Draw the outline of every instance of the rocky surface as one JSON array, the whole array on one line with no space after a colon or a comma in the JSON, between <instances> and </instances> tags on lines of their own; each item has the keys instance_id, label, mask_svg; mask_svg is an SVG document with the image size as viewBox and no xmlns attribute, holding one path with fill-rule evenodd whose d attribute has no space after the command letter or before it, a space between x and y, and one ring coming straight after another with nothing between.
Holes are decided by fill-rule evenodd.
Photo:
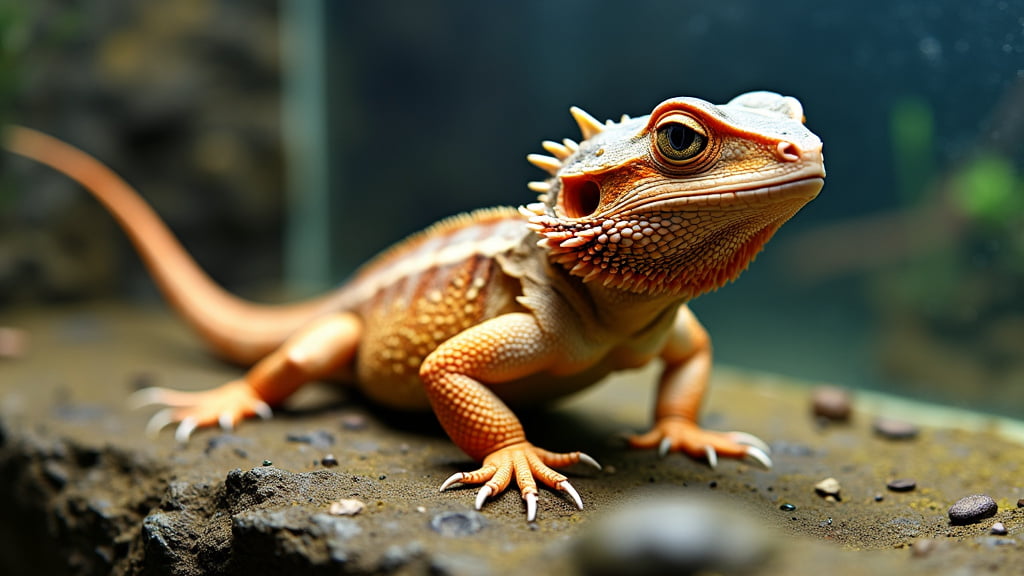
<instances>
[{"instance_id":1,"label":"rocky surface","mask_svg":"<svg viewBox=\"0 0 1024 576\"><path fill-rule=\"evenodd\" d=\"M442 479L473 464L445 438L432 417L387 413L334 386L308 386L270 422L247 422L233 433L200 430L187 446L176 446L169 432L150 440L141 433L151 412L126 410L125 397L137 386L154 384L193 389L211 388L238 373L208 356L177 322L161 311L109 306L6 314L3 323L26 331L23 353L0 362L0 574L270 574L302 569L305 573L493 574L516 573L608 574L627 566L635 573L716 571L725 574L908 574L1017 573L1024 536L1024 513L1015 503L1024 496L1021 445L989 431L956 430L966 419L946 416L937 423L920 407L894 416L923 423L914 438L892 440L874 433L871 422L891 404L854 397L849 422L823 425L810 410L812 390L772 377L719 368L705 412L706 426L752 432L772 443L775 466L769 473L735 462L721 462L717 470L677 455L660 460L652 453L625 450L615 435L646 426L653 385L649 370L615 379L551 409L525 415L527 429L536 443L557 450L584 449L604 464L604 471L571 470L572 480L587 505L579 512L565 495L543 491L536 524L525 523L525 504L509 492L473 511L474 489L436 490ZM951 525L946 510L961 497L980 493L991 495L999 507L994 516L969 525ZM842 484L842 498L829 500L814 490L823 477ZM914 478L914 491L887 491L887 481Z\"/></svg>"}]
</instances>

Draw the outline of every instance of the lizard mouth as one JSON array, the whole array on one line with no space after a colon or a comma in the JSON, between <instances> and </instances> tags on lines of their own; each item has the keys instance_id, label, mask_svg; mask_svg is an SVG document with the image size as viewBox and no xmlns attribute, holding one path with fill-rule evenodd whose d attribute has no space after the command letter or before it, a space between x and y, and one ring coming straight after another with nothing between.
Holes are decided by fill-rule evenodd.
<instances>
[{"instance_id":1,"label":"lizard mouth","mask_svg":"<svg viewBox=\"0 0 1024 576\"><path fill-rule=\"evenodd\" d=\"M660 198L656 201L643 204L643 210L680 210L689 211L694 209L707 210L728 210L740 207L754 207L768 203L785 202L798 202L804 204L814 199L823 187L824 177L816 175L783 182L755 187L720 191L707 191L696 194L684 194Z\"/></svg>"}]
</instances>

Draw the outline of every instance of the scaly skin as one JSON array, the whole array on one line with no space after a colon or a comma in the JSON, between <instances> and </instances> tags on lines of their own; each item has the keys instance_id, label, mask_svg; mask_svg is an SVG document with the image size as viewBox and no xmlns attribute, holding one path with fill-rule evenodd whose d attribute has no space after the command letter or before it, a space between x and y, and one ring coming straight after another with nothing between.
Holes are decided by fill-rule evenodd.
<instances>
[{"instance_id":1,"label":"scaly skin","mask_svg":"<svg viewBox=\"0 0 1024 576\"><path fill-rule=\"evenodd\" d=\"M711 341L685 302L736 278L782 223L818 194L824 177L820 140L803 126L803 111L796 99L755 91L719 107L691 97L666 100L647 116L602 124L577 108L571 109L583 133L583 141L543 142L551 156L531 155L529 160L550 174L547 180L530 184L540 201L518 209L487 209L449 219L401 243L371 262L347 285L325 297L287 306L263 306L245 302L223 291L203 273L148 206L126 183L91 157L54 139L24 128L8 128L3 141L9 150L48 164L82 183L108 208L132 239L164 294L213 350L231 361L253 366L243 377L211 391L185 392L157 388L140 391L134 401L168 406L151 419L151 432L178 422L176 437L185 442L196 427L218 425L228 428L253 415L266 417L306 381L331 378L357 382L371 399L399 409L432 409L453 441L482 465L474 471L456 473L442 484L481 484L475 506L506 489L514 477L532 522L537 510L538 481L583 503L565 476L553 469L579 462L598 465L582 452L555 454L531 444L510 405L548 400L586 387L613 371L641 366L658 357L664 362L651 431L631 438L633 447L682 452L715 465L719 457L742 458L770 467L767 445L747 433L705 431L696 422L711 368Z\"/></svg>"}]
</instances>

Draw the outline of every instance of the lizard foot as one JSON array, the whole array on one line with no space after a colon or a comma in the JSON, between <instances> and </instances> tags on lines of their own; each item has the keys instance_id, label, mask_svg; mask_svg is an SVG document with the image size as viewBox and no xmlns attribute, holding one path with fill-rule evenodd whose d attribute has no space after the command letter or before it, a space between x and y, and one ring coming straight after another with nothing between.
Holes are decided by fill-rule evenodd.
<instances>
[{"instance_id":1,"label":"lizard foot","mask_svg":"<svg viewBox=\"0 0 1024 576\"><path fill-rule=\"evenodd\" d=\"M742 459L766 469L771 469L770 449L767 444L755 436L742 432L720 432L705 430L692 421L680 418L663 418L656 423L653 429L645 434L632 436L628 439L631 446L635 448L657 448L660 456L666 456L671 450L683 452L694 458L705 458L712 468L716 467L719 456Z\"/></svg>"},{"instance_id":2,"label":"lizard foot","mask_svg":"<svg viewBox=\"0 0 1024 576\"><path fill-rule=\"evenodd\" d=\"M148 435L155 436L165 427L174 423L178 423L174 438L180 443L186 443L194 429L219 424L224 430L231 430L242 419L256 415L268 420L272 415L271 407L260 399L250 385L243 380L236 380L210 390L194 392L182 391L159 387L153 387L142 389L132 394L129 401L133 408L154 405L167 406L149 420L146 429Z\"/></svg>"},{"instance_id":3,"label":"lizard foot","mask_svg":"<svg viewBox=\"0 0 1024 576\"><path fill-rule=\"evenodd\" d=\"M471 484L483 484L477 494L474 508L481 509L487 498L497 495L506 489L514 476L527 507L527 522L533 522L536 517L538 494L537 480L550 487L568 494L580 510L584 506L578 493L565 476L553 470L552 467L563 467L582 462L600 470L600 465L591 457L581 452L555 453L536 447L527 442L520 442L497 450L488 455L479 469L471 472L458 472L446 479L440 488L441 492L456 483Z\"/></svg>"}]
</instances>

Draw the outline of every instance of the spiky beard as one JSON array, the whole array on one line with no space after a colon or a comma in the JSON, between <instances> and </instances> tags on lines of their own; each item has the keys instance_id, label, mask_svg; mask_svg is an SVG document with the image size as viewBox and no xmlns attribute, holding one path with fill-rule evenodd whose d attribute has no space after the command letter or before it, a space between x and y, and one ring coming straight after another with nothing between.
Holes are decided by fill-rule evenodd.
<instances>
[{"instance_id":1,"label":"spiky beard","mask_svg":"<svg viewBox=\"0 0 1024 576\"><path fill-rule=\"evenodd\" d=\"M571 275L582 278L583 282L654 297L671 297L689 299L718 288L739 276L780 226L800 208L801 203L779 203L776 210L751 212L737 211L682 210L667 212L651 212L619 218L589 218L565 220L550 214L548 205L536 203L522 208L529 220L529 227L542 237L537 244L547 250L551 261L565 267Z\"/></svg>"}]
</instances>

